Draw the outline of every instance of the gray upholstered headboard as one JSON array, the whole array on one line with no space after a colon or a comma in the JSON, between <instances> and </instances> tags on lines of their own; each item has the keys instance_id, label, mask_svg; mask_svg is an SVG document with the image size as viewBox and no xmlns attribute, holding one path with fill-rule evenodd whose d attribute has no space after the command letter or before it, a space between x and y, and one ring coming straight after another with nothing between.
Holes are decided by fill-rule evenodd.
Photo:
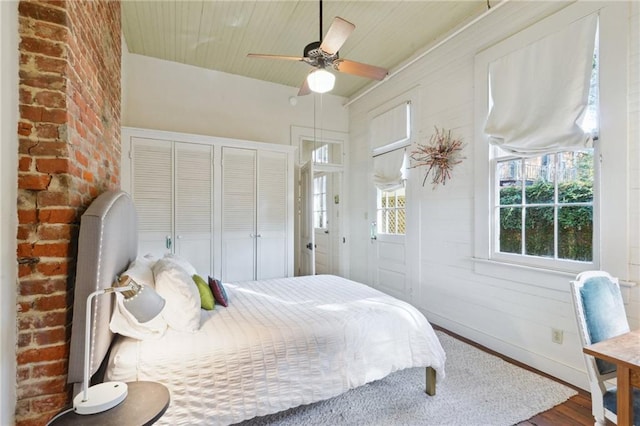
<instances>
[{"instance_id":1,"label":"gray upholstered headboard","mask_svg":"<svg viewBox=\"0 0 640 426\"><path fill-rule=\"evenodd\" d=\"M117 275L125 271L131 261L135 259L137 251L137 217L132 198L124 191L112 191L104 193L97 197L81 217L78 247L78 253L69 366L68 383L81 384L83 379L85 334L86 302L90 293L103 288L111 287ZM115 299L111 293L93 299L92 309L90 371L91 376L97 371L110 346L113 336L108 327Z\"/></svg>"}]
</instances>

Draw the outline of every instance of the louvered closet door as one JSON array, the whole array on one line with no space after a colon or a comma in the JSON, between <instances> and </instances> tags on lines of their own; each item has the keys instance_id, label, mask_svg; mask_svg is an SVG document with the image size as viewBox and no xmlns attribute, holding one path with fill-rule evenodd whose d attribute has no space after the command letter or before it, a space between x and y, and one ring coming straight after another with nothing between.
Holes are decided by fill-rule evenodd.
<instances>
[{"instance_id":1,"label":"louvered closet door","mask_svg":"<svg viewBox=\"0 0 640 426\"><path fill-rule=\"evenodd\" d=\"M255 251L256 235L256 150L222 147L222 154L222 251L221 255L222 263L222 281L228 281L251 280L255 279L256 263Z\"/></svg>"},{"instance_id":2,"label":"louvered closet door","mask_svg":"<svg viewBox=\"0 0 640 426\"><path fill-rule=\"evenodd\" d=\"M257 231L259 236L256 240L257 246L257 279L266 279L287 276L287 201L288 197L287 190L287 155L284 153L259 151L257 174L258 200Z\"/></svg>"},{"instance_id":3,"label":"louvered closet door","mask_svg":"<svg viewBox=\"0 0 640 426\"><path fill-rule=\"evenodd\" d=\"M212 146L186 143L174 143L175 161L175 253L188 260L196 269L201 276L212 275L213 264L212 255L213 168L213 151Z\"/></svg>"},{"instance_id":4,"label":"louvered closet door","mask_svg":"<svg viewBox=\"0 0 640 426\"><path fill-rule=\"evenodd\" d=\"M132 138L132 195L138 215L139 242L138 251L139 255L152 254L159 257L171 251L170 243L173 233L173 168L172 164L173 146L171 141L141 138Z\"/></svg>"}]
</instances>

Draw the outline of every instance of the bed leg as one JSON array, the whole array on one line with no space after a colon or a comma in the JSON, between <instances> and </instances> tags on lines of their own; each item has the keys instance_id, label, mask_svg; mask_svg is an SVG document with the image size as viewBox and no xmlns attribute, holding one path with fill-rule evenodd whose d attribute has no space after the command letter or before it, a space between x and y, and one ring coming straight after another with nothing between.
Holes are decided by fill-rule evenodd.
<instances>
[{"instance_id":1,"label":"bed leg","mask_svg":"<svg viewBox=\"0 0 640 426\"><path fill-rule=\"evenodd\" d=\"M434 396L436 392L436 370L431 367L426 367L426 388L425 392L430 396Z\"/></svg>"}]
</instances>

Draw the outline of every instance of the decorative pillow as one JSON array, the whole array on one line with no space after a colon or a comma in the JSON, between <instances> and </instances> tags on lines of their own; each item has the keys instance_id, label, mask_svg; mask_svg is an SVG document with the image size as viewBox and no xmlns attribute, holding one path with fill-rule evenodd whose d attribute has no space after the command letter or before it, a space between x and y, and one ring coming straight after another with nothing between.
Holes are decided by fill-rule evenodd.
<instances>
[{"instance_id":1,"label":"decorative pillow","mask_svg":"<svg viewBox=\"0 0 640 426\"><path fill-rule=\"evenodd\" d=\"M220 304L225 307L229 306L228 305L228 297L222 283L218 280L209 276L208 279L209 283L209 287L210 287L216 302Z\"/></svg>"},{"instance_id":2,"label":"decorative pillow","mask_svg":"<svg viewBox=\"0 0 640 426\"><path fill-rule=\"evenodd\" d=\"M163 336L167 328L167 324L162 315L158 315L153 319L144 323L140 323L124 306L124 297L122 293L116 293L116 304L109 325L112 332L140 340L151 339L156 339ZM146 262L136 259L131 264L128 270L121 275L127 275L140 285L147 286L153 288L154 286L153 272Z\"/></svg>"},{"instance_id":3,"label":"decorative pillow","mask_svg":"<svg viewBox=\"0 0 640 426\"><path fill-rule=\"evenodd\" d=\"M166 301L165 307L162 312L162 315L167 322L168 326L179 331L194 332L200 328L200 311L201 305L200 294L191 274L190 274L172 260L165 257L157 261L152 269L155 280L156 290Z\"/></svg>"},{"instance_id":4,"label":"decorative pillow","mask_svg":"<svg viewBox=\"0 0 640 426\"><path fill-rule=\"evenodd\" d=\"M168 253L162 258L165 260L170 261L176 264L182 268L191 276L197 273L196 269L185 259L175 254Z\"/></svg>"},{"instance_id":5,"label":"decorative pillow","mask_svg":"<svg viewBox=\"0 0 640 426\"><path fill-rule=\"evenodd\" d=\"M201 300L201 308L207 310L213 310L215 307L215 300L212 291L203 278L196 274L195 273L192 277L194 281L197 286L200 296Z\"/></svg>"}]
</instances>

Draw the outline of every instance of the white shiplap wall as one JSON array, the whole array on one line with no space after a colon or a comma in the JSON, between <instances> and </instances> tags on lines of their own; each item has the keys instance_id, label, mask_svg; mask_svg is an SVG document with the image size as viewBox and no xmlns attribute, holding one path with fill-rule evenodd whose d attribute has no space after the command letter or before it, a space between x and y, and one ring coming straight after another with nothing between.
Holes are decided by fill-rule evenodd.
<instances>
[{"instance_id":1,"label":"white shiplap wall","mask_svg":"<svg viewBox=\"0 0 640 426\"><path fill-rule=\"evenodd\" d=\"M367 136L368 128L367 113L386 101L414 87L419 86L418 140L424 143L433 132L434 126L445 127L464 139L466 159L453 170L453 180L433 190L429 183L421 187L423 169L411 169L408 185L418 197L408 200L408 208L417 209L420 219L419 229L408 230L419 234L419 241L406 249L419 251L419 279L410 285L419 291L413 295L413 303L425 312L429 320L507 355L582 387L587 387L586 377L569 294L570 275L507 268L497 276L481 275L472 260L474 227L474 58L475 54L567 6L569 2L510 2L505 4L350 105L350 181L351 279L367 282L367 254L370 249L368 207L372 204L371 165ZM631 170L628 190L631 203L630 276L632 280L640 280L640 197L639 103L638 6L629 2L632 12L630 64L634 78L629 95L629 138ZM638 286L623 289L632 327L640 327ZM564 342L560 345L551 342L551 328L564 330Z\"/></svg>"}]
</instances>

